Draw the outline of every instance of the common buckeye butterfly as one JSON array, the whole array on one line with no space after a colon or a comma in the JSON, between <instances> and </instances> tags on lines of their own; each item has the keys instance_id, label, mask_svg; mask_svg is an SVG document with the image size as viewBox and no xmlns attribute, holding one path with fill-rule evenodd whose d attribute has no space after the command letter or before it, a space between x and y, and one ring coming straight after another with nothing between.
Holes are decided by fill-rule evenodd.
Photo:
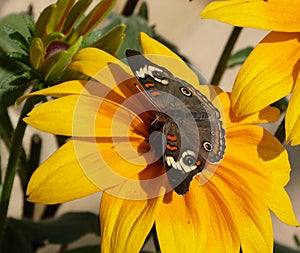
<instances>
[{"instance_id":1,"label":"common buckeye butterfly","mask_svg":"<svg viewBox=\"0 0 300 253\"><path fill-rule=\"evenodd\" d=\"M199 91L190 84L180 78L176 77L167 69L152 62L135 50L127 50L126 53L127 62L140 85L136 84L139 89L145 93L147 98L154 106L156 113L156 117L153 122L157 127L155 128L162 133L160 141L162 142L162 159L167 175L169 183L177 194L182 195L188 192L191 180L206 168L206 162L213 163L218 163L223 157L225 149L225 134L220 117L220 113L216 107Z\"/></svg>"}]
</instances>

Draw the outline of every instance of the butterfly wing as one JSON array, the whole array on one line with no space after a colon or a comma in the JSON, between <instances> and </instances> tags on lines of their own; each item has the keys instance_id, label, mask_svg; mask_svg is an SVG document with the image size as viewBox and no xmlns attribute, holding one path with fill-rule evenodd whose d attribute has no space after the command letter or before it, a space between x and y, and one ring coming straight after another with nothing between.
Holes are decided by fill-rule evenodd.
<instances>
[{"instance_id":1,"label":"butterfly wing","mask_svg":"<svg viewBox=\"0 0 300 253\"><path fill-rule=\"evenodd\" d=\"M190 136L194 134L189 130L185 129L184 132L179 127L176 123L171 120L166 123L164 127L163 132L164 139L162 140L164 144L164 156L163 160L169 182L175 192L181 195L185 194L188 191L190 183L194 176L200 173L203 169L205 165L205 160L198 154L198 145L191 145L191 141Z\"/></svg>"},{"instance_id":2,"label":"butterfly wing","mask_svg":"<svg viewBox=\"0 0 300 253\"><path fill-rule=\"evenodd\" d=\"M219 110L209 101L207 97L197 90L191 85L183 80L179 79L178 83L179 83L189 91L185 93L190 94L190 97L184 100L186 106L190 112L193 116L198 128L199 133L200 147L199 151L202 157L206 160L211 163L216 163L220 161L223 157L226 148L225 141L225 132L223 128Z\"/></svg>"},{"instance_id":3,"label":"butterfly wing","mask_svg":"<svg viewBox=\"0 0 300 253\"><path fill-rule=\"evenodd\" d=\"M173 87L172 82L174 78L173 74L165 68L157 65L153 63L146 58L137 51L133 50L127 50L126 52L127 62L135 76L139 82L137 85L139 89L146 92L149 98L156 107L162 112L166 112L171 104L176 105L176 96L169 96L173 93L172 88Z\"/></svg>"},{"instance_id":4,"label":"butterfly wing","mask_svg":"<svg viewBox=\"0 0 300 253\"><path fill-rule=\"evenodd\" d=\"M225 147L225 132L223 129L219 111L213 105L205 96L191 85L183 80L173 76L172 73L165 68L151 62L138 52L133 50L126 50L127 61L136 78L138 79L141 89L145 91L149 99L167 118L164 122L163 133L164 155L163 159L170 184L178 194L185 194L188 190L190 182L194 176L201 172L205 167L206 161L213 163L219 162L223 158Z\"/></svg>"}]
</instances>

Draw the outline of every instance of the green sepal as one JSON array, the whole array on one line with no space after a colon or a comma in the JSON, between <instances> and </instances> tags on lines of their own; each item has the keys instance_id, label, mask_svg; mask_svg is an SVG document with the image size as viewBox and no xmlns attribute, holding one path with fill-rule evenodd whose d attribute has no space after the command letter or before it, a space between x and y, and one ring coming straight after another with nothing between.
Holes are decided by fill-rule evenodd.
<instances>
[{"instance_id":1,"label":"green sepal","mask_svg":"<svg viewBox=\"0 0 300 253\"><path fill-rule=\"evenodd\" d=\"M31 66L35 69L39 69L42 65L44 61L45 53L45 49L44 44L41 38L34 38L30 46L30 62Z\"/></svg>"},{"instance_id":2,"label":"green sepal","mask_svg":"<svg viewBox=\"0 0 300 253\"><path fill-rule=\"evenodd\" d=\"M125 37L125 33L126 25L122 24L115 26L113 29L106 33L102 36L96 41L90 45L90 46L98 48L107 52L111 54L112 55L117 56L119 48L120 48L122 43L123 43Z\"/></svg>"},{"instance_id":3,"label":"green sepal","mask_svg":"<svg viewBox=\"0 0 300 253\"><path fill-rule=\"evenodd\" d=\"M67 17L61 32L65 34L69 34L70 33L72 28L74 28L76 23L84 14L86 10L90 5L93 1L94 0L81 0L77 1L70 11Z\"/></svg>"},{"instance_id":4,"label":"green sepal","mask_svg":"<svg viewBox=\"0 0 300 253\"><path fill-rule=\"evenodd\" d=\"M60 82L63 82L71 80L87 80L91 77L89 77L79 72L71 70L72 69L66 68L67 69L63 70L61 77Z\"/></svg>"},{"instance_id":5,"label":"green sepal","mask_svg":"<svg viewBox=\"0 0 300 253\"><path fill-rule=\"evenodd\" d=\"M60 32L52 32L43 39L44 47L46 48L53 42L64 37L64 34Z\"/></svg>"},{"instance_id":6,"label":"green sepal","mask_svg":"<svg viewBox=\"0 0 300 253\"><path fill-rule=\"evenodd\" d=\"M78 50L80 46L82 41L82 37L78 37L80 38L71 46L66 50L61 51L54 54L45 60L45 61L41 69L42 73L44 73L45 76L45 80L50 84L55 84L60 81L63 72L70 62L75 54Z\"/></svg>"},{"instance_id":7,"label":"green sepal","mask_svg":"<svg viewBox=\"0 0 300 253\"><path fill-rule=\"evenodd\" d=\"M232 55L230 57L226 65L228 69L236 66L238 65L242 65L245 61L251 52L252 52L253 48L254 47L248 47L238 51Z\"/></svg>"},{"instance_id":8,"label":"green sepal","mask_svg":"<svg viewBox=\"0 0 300 253\"><path fill-rule=\"evenodd\" d=\"M91 12L87 15L73 32L68 40L71 45L80 35L85 35L89 33L98 23L104 19L107 14L108 14L115 4L117 0L102 0L99 4L95 6Z\"/></svg>"},{"instance_id":9,"label":"green sepal","mask_svg":"<svg viewBox=\"0 0 300 253\"><path fill-rule=\"evenodd\" d=\"M75 1L76 0L58 0L56 3L56 7L51 14L46 26L47 31L47 35L52 32L60 32L64 24L65 20L68 15L69 10L70 10L73 5Z\"/></svg>"},{"instance_id":10,"label":"green sepal","mask_svg":"<svg viewBox=\"0 0 300 253\"><path fill-rule=\"evenodd\" d=\"M52 4L52 5L47 6L42 12L39 17L36 23L34 34L34 37L37 37L42 38L49 34L49 33L53 31L49 31L46 29L50 29L47 26L49 20L52 14L56 8L57 7L56 4Z\"/></svg>"},{"instance_id":11,"label":"green sepal","mask_svg":"<svg viewBox=\"0 0 300 253\"><path fill-rule=\"evenodd\" d=\"M126 25L125 34L128 35L124 39L122 44L119 49L118 54L118 56L121 60L121 58L125 58L125 51L129 48L140 51L139 33L141 32L145 32L147 34L152 37L154 35L153 30L153 29L145 19L139 16L134 15L126 17L112 13L110 17L112 21L109 26L110 27L114 27L117 25L125 24Z\"/></svg>"}]
</instances>

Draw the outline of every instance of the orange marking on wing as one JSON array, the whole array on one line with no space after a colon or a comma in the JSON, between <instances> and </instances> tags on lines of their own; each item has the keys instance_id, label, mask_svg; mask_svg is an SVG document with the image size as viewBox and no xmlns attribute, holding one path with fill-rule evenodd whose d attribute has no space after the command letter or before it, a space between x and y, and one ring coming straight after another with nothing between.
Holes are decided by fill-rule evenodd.
<instances>
[{"instance_id":1,"label":"orange marking on wing","mask_svg":"<svg viewBox=\"0 0 300 253\"><path fill-rule=\"evenodd\" d=\"M199 166L201 165L201 161L197 160L199 161L196 161L196 165Z\"/></svg>"},{"instance_id":2,"label":"orange marking on wing","mask_svg":"<svg viewBox=\"0 0 300 253\"><path fill-rule=\"evenodd\" d=\"M158 91L151 92L151 95L154 96L159 96L160 94L160 92L159 91Z\"/></svg>"},{"instance_id":3,"label":"orange marking on wing","mask_svg":"<svg viewBox=\"0 0 300 253\"><path fill-rule=\"evenodd\" d=\"M145 84L145 86L146 88L155 87L155 84L151 83L149 83Z\"/></svg>"},{"instance_id":4,"label":"orange marking on wing","mask_svg":"<svg viewBox=\"0 0 300 253\"><path fill-rule=\"evenodd\" d=\"M178 149L177 146L172 146L168 144L167 143L166 148L172 151L176 151Z\"/></svg>"},{"instance_id":5,"label":"orange marking on wing","mask_svg":"<svg viewBox=\"0 0 300 253\"><path fill-rule=\"evenodd\" d=\"M167 140L174 141L178 140L177 139L176 135L171 136L173 135L167 135L166 139L167 137Z\"/></svg>"}]
</instances>

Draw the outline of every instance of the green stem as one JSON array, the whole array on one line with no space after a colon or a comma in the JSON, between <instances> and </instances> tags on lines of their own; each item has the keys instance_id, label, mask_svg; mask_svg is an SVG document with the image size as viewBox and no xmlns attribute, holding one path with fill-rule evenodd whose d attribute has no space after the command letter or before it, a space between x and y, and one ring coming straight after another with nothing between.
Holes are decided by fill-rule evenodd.
<instances>
[{"instance_id":1,"label":"green stem","mask_svg":"<svg viewBox=\"0 0 300 253\"><path fill-rule=\"evenodd\" d=\"M0 130L1 136L8 150L12 149L11 148L12 143L12 136L14 131L10 118L8 114L7 109L4 109L0 110L0 115L1 119L0 124ZM23 186L24 185L23 181L24 182L23 178L24 178L23 174L25 169L26 161L26 155L24 149L22 145L18 161L18 167L20 168L18 171L21 179L22 185ZM23 191L27 190L23 187Z\"/></svg>"},{"instance_id":2,"label":"green stem","mask_svg":"<svg viewBox=\"0 0 300 253\"><path fill-rule=\"evenodd\" d=\"M152 231L152 236L154 244L154 245L156 252L157 253L161 253L160 247L158 239L155 224L152 228L151 233Z\"/></svg>"},{"instance_id":3,"label":"green stem","mask_svg":"<svg viewBox=\"0 0 300 253\"><path fill-rule=\"evenodd\" d=\"M22 109L16 128L12 137L11 147L10 154L7 165L6 172L3 184L3 189L1 193L0 200L0 240L2 241L6 224L6 217L13 184L19 157L21 152L22 142L26 127L26 123L23 121L23 117L24 117L30 112L34 105L34 98L29 98L25 103Z\"/></svg>"},{"instance_id":4,"label":"green stem","mask_svg":"<svg viewBox=\"0 0 300 253\"><path fill-rule=\"evenodd\" d=\"M213 85L219 85L221 79L225 71L227 63L230 57L234 46L239 36L242 29L241 27L234 27L234 28L229 38L221 56L219 61L212 78L211 83Z\"/></svg>"},{"instance_id":5,"label":"green stem","mask_svg":"<svg viewBox=\"0 0 300 253\"><path fill-rule=\"evenodd\" d=\"M133 15L132 14L138 2L138 0L128 0L126 3L124 8L122 12L122 15L127 16Z\"/></svg>"},{"instance_id":6,"label":"green stem","mask_svg":"<svg viewBox=\"0 0 300 253\"><path fill-rule=\"evenodd\" d=\"M47 205L45 208L45 209L42 214L41 218L42 220L45 219L53 217L57 211L60 206L60 204L56 204L52 205Z\"/></svg>"},{"instance_id":7,"label":"green stem","mask_svg":"<svg viewBox=\"0 0 300 253\"><path fill-rule=\"evenodd\" d=\"M24 179L22 180L23 188L24 189L26 189L30 178L33 173L39 165L40 160L41 148L42 141L39 135L35 134L31 137L31 143L30 148L29 159L25 170L24 171ZM26 199L26 192L24 192L23 213L23 217L30 218L34 217L33 216L34 209L34 205L32 202L28 202Z\"/></svg>"},{"instance_id":8,"label":"green stem","mask_svg":"<svg viewBox=\"0 0 300 253\"><path fill-rule=\"evenodd\" d=\"M285 118L283 118L275 133L275 136L282 144L285 140Z\"/></svg>"},{"instance_id":9,"label":"green stem","mask_svg":"<svg viewBox=\"0 0 300 253\"><path fill-rule=\"evenodd\" d=\"M0 115L1 119L0 124L0 129L1 137L3 140L8 149L10 149L11 145L11 139L13 131L13 127L9 116L7 110L2 108L0 111Z\"/></svg>"}]
</instances>

